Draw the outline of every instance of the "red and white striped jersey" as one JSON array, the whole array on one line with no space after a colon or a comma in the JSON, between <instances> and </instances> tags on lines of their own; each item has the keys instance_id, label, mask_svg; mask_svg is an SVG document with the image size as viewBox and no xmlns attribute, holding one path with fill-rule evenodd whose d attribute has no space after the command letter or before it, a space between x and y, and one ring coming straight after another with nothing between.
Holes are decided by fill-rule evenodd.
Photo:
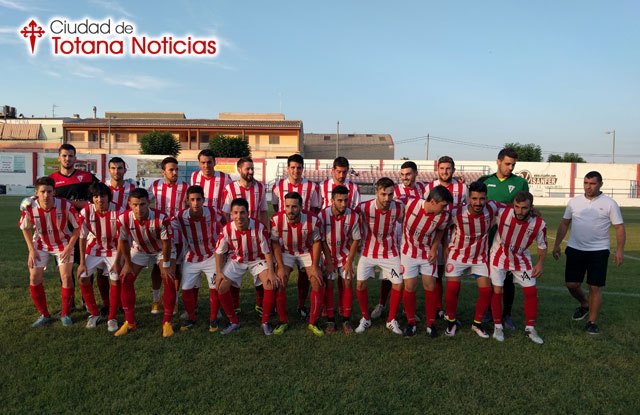
<instances>
[{"instance_id":1,"label":"red and white striped jersey","mask_svg":"<svg viewBox=\"0 0 640 415\"><path fill-rule=\"evenodd\" d=\"M227 185L225 189L224 204L221 210L226 213L230 213L231 209L231 203L234 199L239 198L247 200L249 207L249 217L258 219L261 212L268 211L266 193L266 188L264 184L255 180L252 185L245 189L238 180Z\"/></svg>"},{"instance_id":2,"label":"red and white striped jersey","mask_svg":"<svg viewBox=\"0 0 640 415\"><path fill-rule=\"evenodd\" d=\"M202 187L204 191L204 196L205 198L204 203L206 206L210 206L216 209L216 211L222 211L225 198L224 193L226 186L233 181L229 175L223 172L218 171L214 171L214 175L212 177L208 178L203 175L202 171L197 171L191 174L190 185L198 185Z\"/></svg>"},{"instance_id":3,"label":"red and white striped jersey","mask_svg":"<svg viewBox=\"0 0 640 415\"><path fill-rule=\"evenodd\" d=\"M219 232L218 227L219 219L214 208L204 205L202 217L195 219L191 217L189 209L183 209L177 216L172 219L172 225L178 229L183 241L186 242L187 251L185 261L190 263L203 261L214 255Z\"/></svg>"},{"instance_id":4,"label":"red and white striped jersey","mask_svg":"<svg viewBox=\"0 0 640 415\"><path fill-rule=\"evenodd\" d=\"M155 208L163 212L171 218L178 214L185 207L186 191L189 185L184 181L179 178L175 184L167 184L164 179L156 179L151 185L148 190L150 199L150 202L155 200Z\"/></svg>"},{"instance_id":5,"label":"red and white striped jersey","mask_svg":"<svg viewBox=\"0 0 640 415\"><path fill-rule=\"evenodd\" d=\"M265 254L270 253L270 247L268 241L268 234L265 226L259 221L250 218L248 229L244 231L239 231L234 221L227 223L220 234L216 248L216 253L221 255L228 252L232 260L242 263L249 263L261 259L265 259Z\"/></svg>"},{"instance_id":6,"label":"red and white striped jersey","mask_svg":"<svg viewBox=\"0 0 640 415\"><path fill-rule=\"evenodd\" d=\"M302 210L300 220L296 225L289 222L284 210L273 215L271 219L271 241L279 241L282 247L284 252L294 255L312 252L313 243L322 239L320 224L318 217L311 212L303 211Z\"/></svg>"},{"instance_id":7,"label":"red and white striped jersey","mask_svg":"<svg viewBox=\"0 0 640 415\"><path fill-rule=\"evenodd\" d=\"M465 205L468 203L468 187L464 183L460 182L459 183L456 179L452 179L452 182L448 184L446 183L442 185L448 189L451 193L453 197L453 205L450 207L455 207ZM426 199L430 191L435 187L441 184L439 180L440 179L436 179L428 184L428 186L423 195L424 199Z\"/></svg>"},{"instance_id":8,"label":"red and white striped jersey","mask_svg":"<svg viewBox=\"0 0 640 415\"><path fill-rule=\"evenodd\" d=\"M494 201L488 201L480 214L474 215L470 213L467 206L461 206L453 208L451 215L451 225L453 228L452 237L449 247L449 257L454 260L467 264L478 264L487 263L488 241L488 237L489 231L498 212L498 204Z\"/></svg>"},{"instance_id":9,"label":"red and white striped jersey","mask_svg":"<svg viewBox=\"0 0 640 415\"><path fill-rule=\"evenodd\" d=\"M321 205L319 186L315 183L303 178L300 184L296 185L291 183L288 178L277 180L272 189L272 204L278 206L278 211L284 211L285 195L290 192L297 192L302 196L303 202L302 210L303 209L311 212L313 208L319 209Z\"/></svg>"},{"instance_id":10,"label":"red and white striped jersey","mask_svg":"<svg viewBox=\"0 0 640 415\"><path fill-rule=\"evenodd\" d=\"M81 226L80 238L87 240L86 250L86 254L96 256L113 257L117 251L118 239L118 217L125 209L118 207L116 203L111 202L107 211L101 214L96 209L95 205L91 203L83 208L79 215Z\"/></svg>"},{"instance_id":11,"label":"red and white striped jersey","mask_svg":"<svg viewBox=\"0 0 640 415\"><path fill-rule=\"evenodd\" d=\"M401 183L394 185L394 199L399 199L401 200L409 198L422 198L424 194L427 185L425 183L418 181L414 182L414 187L407 187Z\"/></svg>"},{"instance_id":12,"label":"red and white striped jersey","mask_svg":"<svg viewBox=\"0 0 640 415\"><path fill-rule=\"evenodd\" d=\"M364 242L362 250L362 256L375 259L381 258L385 259L399 256L400 252L398 248L398 240L396 233L396 224L402 220L404 209L404 204L399 201L392 201L388 210L384 212L378 209L376 205L376 200L374 199L360 204L360 212Z\"/></svg>"},{"instance_id":13,"label":"red and white striped jersey","mask_svg":"<svg viewBox=\"0 0 640 415\"><path fill-rule=\"evenodd\" d=\"M171 240L171 226L169 218L166 214L156 209L149 209L149 214L147 219L143 221L136 220L132 210L128 210L119 215L118 220L120 229L119 234L119 239L124 240L133 240L133 247L143 252L150 254L158 253L162 251L162 240Z\"/></svg>"},{"instance_id":14,"label":"red and white striped jersey","mask_svg":"<svg viewBox=\"0 0 640 415\"><path fill-rule=\"evenodd\" d=\"M40 207L37 199L32 198L30 203L22 212L18 225L21 230L26 230L33 226L33 241L34 247L38 250L49 252L62 252L67 245L73 232L72 230L79 227L77 212L68 200L61 198L54 197L53 207L47 211Z\"/></svg>"},{"instance_id":15,"label":"red and white striped jersey","mask_svg":"<svg viewBox=\"0 0 640 415\"><path fill-rule=\"evenodd\" d=\"M112 193L112 201L117 205L118 209L122 207L122 208L127 209L128 207L128 198L129 194L136 186L132 183L128 181L125 181L122 187L113 187L109 182L107 184Z\"/></svg>"},{"instance_id":16,"label":"red and white striped jersey","mask_svg":"<svg viewBox=\"0 0 640 415\"><path fill-rule=\"evenodd\" d=\"M403 228L401 250L403 256L407 256L414 259L428 259L429 250L432 246L437 231L446 229L449 223L449 214L444 211L438 214L429 214L424 209L425 200L418 198L409 198L405 206L405 215L403 223Z\"/></svg>"},{"instance_id":17,"label":"red and white striped jersey","mask_svg":"<svg viewBox=\"0 0 640 415\"><path fill-rule=\"evenodd\" d=\"M332 205L332 190L337 184L335 183L333 178L323 181L319 186L321 194L322 209ZM346 179L344 185L348 188L349 192L348 199L348 206L351 210L355 210L361 202L359 187L357 184L352 182Z\"/></svg>"},{"instance_id":18,"label":"red and white striped jersey","mask_svg":"<svg viewBox=\"0 0 640 415\"><path fill-rule=\"evenodd\" d=\"M547 249L546 224L542 218L537 216L530 216L526 221L521 221L516 218L514 208L510 207L501 208L495 221L497 222L497 232L492 245L490 256L492 265L502 269L519 271L524 270L531 270L533 267L529 249L535 239L538 249Z\"/></svg>"},{"instance_id":19,"label":"red and white striped jersey","mask_svg":"<svg viewBox=\"0 0 640 415\"><path fill-rule=\"evenodd\" d=\"M358 214L351 209L347 208L344 214L339 217L332 214L331 205L322 210L318 216L319 217L322 235L330 250L334 264L344 265L350 252L352 242L361 240L361 234Z\"/></svg>"}]
</instances>

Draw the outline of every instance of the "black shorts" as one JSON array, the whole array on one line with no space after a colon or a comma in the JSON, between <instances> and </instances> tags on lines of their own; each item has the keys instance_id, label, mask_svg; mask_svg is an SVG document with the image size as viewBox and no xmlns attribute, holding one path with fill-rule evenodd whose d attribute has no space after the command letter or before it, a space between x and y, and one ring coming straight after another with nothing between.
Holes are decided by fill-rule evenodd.
<instances>
[{"instance_id":1,"label":"black shorts","mask_svg":"<svg viewBox=\"0 0 640 415\"><path fill-rule=\"evenodd\" d=\"M607 269L610 250L588 251L578 250L567 246L565 253L567 258L565 272L565 282L570 283L583 283L586 274L588 285L596 286L600 287L605 286Z\"/></svg>"}]
</instances>

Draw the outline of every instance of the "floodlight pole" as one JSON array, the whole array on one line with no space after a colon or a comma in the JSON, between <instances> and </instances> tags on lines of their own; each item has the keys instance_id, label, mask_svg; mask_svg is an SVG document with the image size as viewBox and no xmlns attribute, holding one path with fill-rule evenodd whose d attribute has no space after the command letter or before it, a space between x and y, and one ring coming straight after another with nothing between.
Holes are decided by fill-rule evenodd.
<instances>
[{"instance_id":1,"label":"floodlight pole","mask_svg":"<svg viewBox=\"0 0 640 415\"><path fill-rule=\"evenodd\" d=\"M108 119L108 152L110 155L112 150L111 143L111 135L110 131L111 127L111 116L109 116Z\"/></svg>"},{"instance_id":2,"label":"floodlight pole","mask_svg":"<svg viewBox=\"0 0 640 415\"><path fill-rule=\"evenodd\" d=\"M337 121L337 125L336 142L336 153L335 157L337 158L339 155L339 121Z\"/></svg>"},{"instance_id":3,"label":"floodlight pole","mask_svg":"<svg viewBox=\"0 0 640 415\"><path fill-rule=\"evenodd\" d=\"M616 132L614 128L612 131L606 131L605 133L609 135L612 135L612 164L615 164L615 140Z\"/></svg>"}]
</instances>

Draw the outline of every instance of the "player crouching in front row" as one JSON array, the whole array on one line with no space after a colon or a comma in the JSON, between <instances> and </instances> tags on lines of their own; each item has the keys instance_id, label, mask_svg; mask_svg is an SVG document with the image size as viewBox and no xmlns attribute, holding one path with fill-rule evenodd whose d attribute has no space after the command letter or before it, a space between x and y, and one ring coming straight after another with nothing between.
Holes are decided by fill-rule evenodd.
<instances>
[{"instance_id":1,"label":"player crouching in front row","mask_svg":"<svg viewBox=\"0 0 640 415\"><path fill-rule=\"evenodd\" d=\"M264 288L262 322L261 326L264 334L268 336L272 334L268 319L273 309L275 301L275 289L278 283L273 271L273 261L268 241L268 234L266 228L261 222L249 217L249 206L247 200L240 198L236 198L230 204L230 215L231 221L225 225L219 237L216 249L216 266L217 270L215 284L218 289L220 302L230 322L229 326L222 330L220 334L227 335L240 328L239 321L234 309L233 298L230 290L231 286L240 288L243 275L248 271L253 275L255 284L260 279ZM229 255L225 264L225 254Z\"/></svg>"},{"instance_id":2,"label":"player crouching in front row","mask_svg":"<svg viewBox=\"0 0 640 415\"><path fill-rule=\"evenodd\" d=\"M176 264L175 253L171 239L171 228L169 217L158 210L149 208L149 196L147 190L140 188L135 188L129 195L129 209L119 216L120 231L118 248L119 254L124 258L124 266L120 273L120 278L122 286L122 294L121 298L126 320L122 326L116 331L115 336L126 335L128 331L136 329L135 314L135 307L136 297L134 284L138 275L145 267L159 264L164 285L163 301L164 307L164 315L162 329L163 337L169 337L173 335L171 320L176 300L175 271ZM129 240L134 241L131 247Z\"/></svg>"},{"instance_id":3,"label":"player crouching in front row","mask_svg":"<svg viewBox=\"0 0 640 415\"><path fill-rule=\"evenodd\" d=\"M42 326L52 321L47 305L43 284L43 277L50 255L55 256L62 283L61 293L62 301L61 321L64 326L72 326L72 321L69 315L69 300L73 293L72 271L74 260L74 246L79 236L80 231L75 208L65 199L54 197L54 179L47 177L40 177L35 184L35 192L36 198L32 198L28 204L23 207L19 225L28 248L28 266L30 277L30 289L32 300L41 316L32 324L33 328Z\"/></svg>"}]
</instances>

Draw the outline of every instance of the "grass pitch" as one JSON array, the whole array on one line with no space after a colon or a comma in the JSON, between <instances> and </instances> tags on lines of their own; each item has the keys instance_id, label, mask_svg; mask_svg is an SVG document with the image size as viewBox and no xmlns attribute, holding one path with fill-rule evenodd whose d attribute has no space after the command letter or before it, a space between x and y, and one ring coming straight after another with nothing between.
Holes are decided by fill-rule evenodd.
<instances>
[{"instance_id":1,"label":"grass pitch","mask_svg":"<svg viewBox=\"0 0 640 415\"><path fill-rule=\"evenodd\" d=\"M292 316L290 330L280 337L265 338L260 332L258 315L253 311L254 291L247 279L242 290L241 330L226 338L206 331L207 322L200 320L194 332L180 333L168 339L161 338L161 316L152 316L149 312L151 299L149 274L146 270L137 280L139 330L122 338L114 338L102 322L95 331L84 329L86 312L72 313L75 325L65 329L59 321L38 330L29 328L37 315L29 296L25 245L17 225L19 197L1 197L0 202L0 301L3 317L0 321L0 351L3 373L0 380L3 413L392 413L637 413L640 409L640 326L635 319L640 309L640 209L622 209L627 229L626 263L618 269L610 265L600 320L601 335L589 336L583 330L584 323L570 320L576 304L563 285L564 258L557 262L548 256L543 279L539 281L539 312L537 329L546 342L538 347L523 336L522 294L517 287L513 316L520 330L508 333L505 343L481 339L469 330L476 294L475 286L465 282L462 287L458 314L465 327L453 338L428 339L421 324L418 337L406 340L387 331L379 320L363 335L346 336L341 333L319 339L307 332L305 322ZM50 310L60 309L59 282L51 264L44 277ZM552 238L564 209L560 208L541 208ZM294 316L296 300L295 277L289 288L289 314ZM199 301L199 316L208 316L208 302L203 288ZM370 306L376 305L379 283L370 284ZM418 312L424 318L424 297L419 289ZM355 325L361 314L355 301L352 321Z\"/></svg>"}]
</instances>

